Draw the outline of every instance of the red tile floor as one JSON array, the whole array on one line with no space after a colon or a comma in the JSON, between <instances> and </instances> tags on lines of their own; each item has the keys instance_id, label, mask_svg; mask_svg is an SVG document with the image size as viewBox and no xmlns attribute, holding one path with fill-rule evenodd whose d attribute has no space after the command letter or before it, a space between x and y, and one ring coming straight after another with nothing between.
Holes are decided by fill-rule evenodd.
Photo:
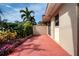
<instances>
[{"instance_id":1,"label":"red tile floor","mask_svg":"<svg viewBox=\"0 0 79 59\"><path fill-rule=\"evenodd\" d=\"M69 56L69 54L62 48L52 39L48 36L46 35L39 35L37 36L33 36L26 41L14 50L15 51L8 56Z\"/></svg>"}]
</instances>

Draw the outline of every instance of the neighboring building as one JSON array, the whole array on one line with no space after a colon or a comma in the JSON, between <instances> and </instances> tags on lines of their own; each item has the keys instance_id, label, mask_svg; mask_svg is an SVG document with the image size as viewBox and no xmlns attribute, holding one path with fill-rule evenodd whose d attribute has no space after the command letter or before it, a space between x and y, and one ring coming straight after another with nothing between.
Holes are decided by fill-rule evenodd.
<instances>
[{"instance_id":1,"label":"neighboring building","mask_svg":"<svg viewBox=\"0 0 79 59\"><path fill-rule=\"evenodd\" d=\"M78 28L79 24L79 18L78 20L79 16L78 18L79 14L79 4L75 3L59 4L61 3L56 4L58 3L51 3L47 5L47 8L45 12L45 15L43 15L43 21L45 22L49 22L50 26L50 27L49 31L50 29L50 34L52 38L54 38L55 41L59 44L60 44L60 46L64 48L69 54L74 55L79 55L79 46L78 48L79 44L79 36L78 38L79 32L79 28L78 30L79 26Z\"/></svg>"}]
</instances>

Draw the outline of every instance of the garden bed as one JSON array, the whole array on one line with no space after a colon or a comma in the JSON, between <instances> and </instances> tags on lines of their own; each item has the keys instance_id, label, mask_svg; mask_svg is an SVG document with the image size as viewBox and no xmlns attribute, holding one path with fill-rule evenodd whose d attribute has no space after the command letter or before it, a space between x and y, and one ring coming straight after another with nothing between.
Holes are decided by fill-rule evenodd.
<instances>
[{"instance_id":1,"label":"garden bed","mask_svg":"<svg viewBox=\"0 0 79 59\"><path fill-rule=\"evenodd\" d=\"M33 35L30 35L24 38L16 39L17 40L13 42L15 43L5 43L0 45L0 56L5 56L13 52L15 48L21 44Z\"/></svg>"}]
</instances>

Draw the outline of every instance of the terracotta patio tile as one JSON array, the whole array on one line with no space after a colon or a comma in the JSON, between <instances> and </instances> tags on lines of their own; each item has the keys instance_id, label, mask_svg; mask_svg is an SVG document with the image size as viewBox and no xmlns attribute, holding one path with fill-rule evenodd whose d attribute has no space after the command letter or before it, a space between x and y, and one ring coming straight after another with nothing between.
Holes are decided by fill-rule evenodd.
<instances>
[{"instance_id":1,"label":"terracotta patio tile","mask_svg":"<svg viewBox=\"0 0 79 59\"><path fill-rule=\"evenodd\" d=\"M37 35L39 36L34 36L30 38L18 47L14 50L15 51L8 56L67 56L71 55L69 54L62 48L52 39L47 35Z\"/></svg>"}]
</instances>

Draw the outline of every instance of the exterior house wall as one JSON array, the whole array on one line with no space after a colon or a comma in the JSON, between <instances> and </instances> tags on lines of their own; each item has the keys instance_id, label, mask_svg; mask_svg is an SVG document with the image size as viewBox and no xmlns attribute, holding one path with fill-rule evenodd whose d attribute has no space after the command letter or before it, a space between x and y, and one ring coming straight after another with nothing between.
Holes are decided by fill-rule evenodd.
<instances>
[{"instance_id":1,"label":"exterior house wall","mask_svg":"<svg viewBox=\"0 0 79 59\"><path fill-rule=\"evenodd\" d=\"M76 55L77 53L77 4L64 4L60 10L59 13L59 32L60 38L59 36L60 41L60 45L69 53L72 55Z\"/></svg>"},{"instance_id":2,"label":"exterior house wall","mask_svg":"<svg viewBox=\"0 0 79 59\"><path fill-rule=\"evenodd\" d=\"M53 38L58 44L59 42L59 27L55 27L55 20L54 22L55 18L56 17L52 17L51 22L51 38Z\"/></svg>"},{"instance_id":3,"label":"exterior house wall","mask_svg":"<svg viewBox=\"0 0 79 59\"><path fill-rule=\"evenodd\" d=\"M73 55L77 55L77 19L78 21L77 17L78 17L77 13L79 9L79 8L78 8L76 3L74 4L69 4L71 3L67 4L64 4L60 10L59 13L59 40L55 38L55 35L57 31L54 30L56 30L55 23L54 24L55 17L52 17L51 22L51 37L54 38L55 41L60 44L62 48L64 48L69 54ZM58 38L57 35L56 37Z\"/></svg>"},{"instance_id":4,"label":"exterior house wall","mask_svg":"<svg viewBox=\"0 0 79 59\"><path fill-rule=\"evenodd\" d=\"M77 54L79 57L79 2L77 5Z\"/></svg>"},{"instance_id":5,"label":"exterior house wall","mask_svg":"<svg viewBox=\"0 0 79 59\"><path fill-rule=\"evenodd\" d=\"M55 36L54 36L58 44L59 42L60 44L59 35L59 27L55 27L55 34L54 32Z\"/></svg>"},{"instance_id":6,"label":"exterior house wall","mask_svg":"<svg viewBox=\"0 0 79 59\"><path fill-rule=\"evenodd\" d=\"M55 24L53 20L55 20L54 16L51 20L51 28L50 26L51 30L51 38L53 38L56 42L55 37L55 33L54 35L55 31Z\"/></svg>"}]
</instances>

